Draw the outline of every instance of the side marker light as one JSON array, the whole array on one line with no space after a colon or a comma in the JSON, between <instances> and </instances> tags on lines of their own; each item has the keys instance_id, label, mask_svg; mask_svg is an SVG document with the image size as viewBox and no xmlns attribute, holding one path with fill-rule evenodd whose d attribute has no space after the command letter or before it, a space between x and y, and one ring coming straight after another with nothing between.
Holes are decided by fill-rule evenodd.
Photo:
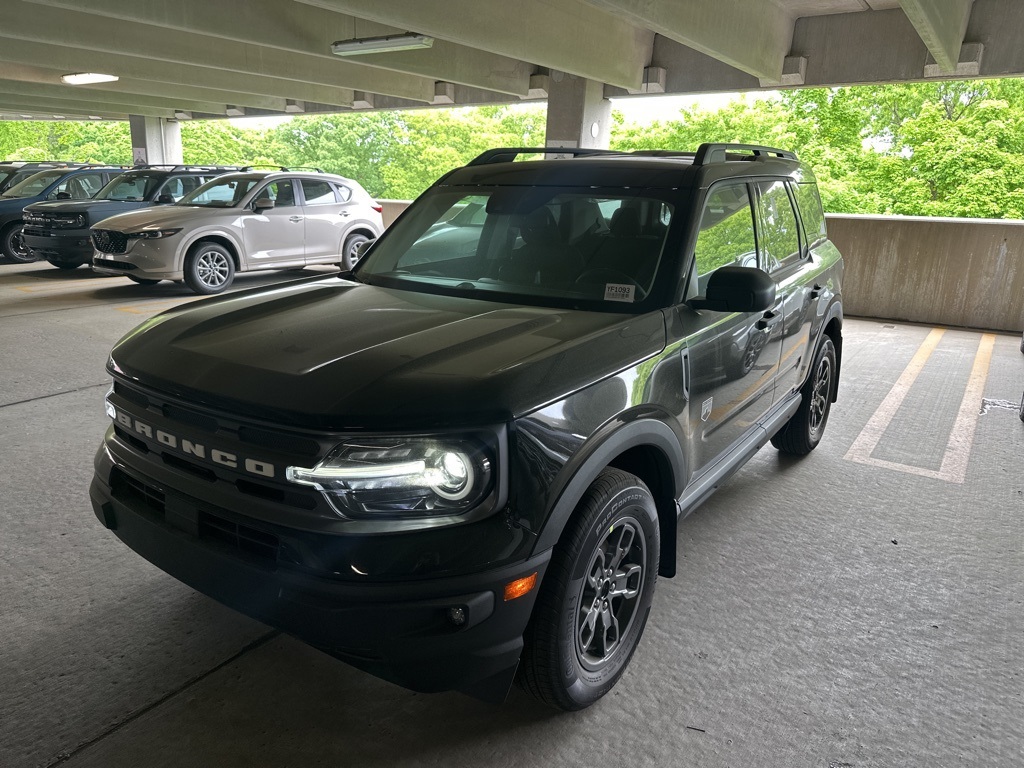
<instances>
[{"instance_id":1,"label":"side marker light","mask_svg":"<svg viewBox=\"0 0 1024 768\"><path fill-rule=\"evenodd\" d=\"M505 585L504 590L504 599L506 602L523 596L532 591L536 584L537 580L537 571L529 576L515 580Z\"/></svg>"}]
</instances>

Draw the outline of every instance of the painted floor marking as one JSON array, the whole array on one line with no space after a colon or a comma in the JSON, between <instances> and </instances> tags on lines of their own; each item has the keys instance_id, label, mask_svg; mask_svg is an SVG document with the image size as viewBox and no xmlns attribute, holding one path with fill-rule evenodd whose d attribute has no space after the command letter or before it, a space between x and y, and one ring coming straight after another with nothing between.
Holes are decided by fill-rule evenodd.
<instances>
[{"instance_id":1,"label":"painted floor marking","mask_svg":"<svg viewBox=\"0 0 1024 768\"><path fill-rule=\"evenodd\" d=\"M951 431L941 465L938 471L873 458L872 454L903 402L907 394L944 334L944 328L932 330L899 378L845 455L845 459L864 464L959 484L964 482L980 411L979 407L990 365L995 339L993 333L982 336L956 419Z\"/></svg>"}]
</instances>

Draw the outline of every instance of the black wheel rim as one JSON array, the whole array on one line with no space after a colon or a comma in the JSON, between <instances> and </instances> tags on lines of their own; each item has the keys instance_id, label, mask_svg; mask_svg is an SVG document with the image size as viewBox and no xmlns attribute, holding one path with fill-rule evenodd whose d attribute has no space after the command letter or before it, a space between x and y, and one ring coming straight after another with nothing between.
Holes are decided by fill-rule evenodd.
<instances>
[{"instance_id":1,"label":"black wheel rim","mask_svg":"<svg viewBox=\"0 0 1024 768\"><path fill-rule=\"evenodd\" d=\"M641 526L634 517L622 517L613 524L593 552L585 575L578 602L579 608L575 630L575 644L578 659L582 666L590 670L597 670L607 664L622 647L622 642L637 619L637 610L645 582L646 543Z\"/></svg>"},{"instance_id":2,"label":"black wheel rim","mask_svg":"<svg viewBox=\"0 0 1024 768\"><path fill-rule=\"evenodd\" d=\"M229 257L217 251L205 251L199 254L196 264L196 273L200 282L210 288L214 289L222 287L227 281L230 271Z\"/></svg>"},{"instance_id":3,"label":"black wheel rim","mask_svg":"<svg viewBox=\"0 0 1024 768\"><path fill-rule=\"evenodd\" d=\"M827 356L823 356L818 365L810 395L811 399L809 411L809 425L812 436L818 436L823 428L827 417L830 400L832 369L831 359Z\"/></svg>"},{"instance_id":4,"label":"black wheel rim","mask_svg":"<svg viewBox=\"0 0 1024 768\"><path fill-rule=\"evenodd\" d=\"M30 251L25 244L22 229L19 227L12 231L8 238L8 244L11 252L18 260L27 260L30 255Z\"/></svg>"}]
</instances>

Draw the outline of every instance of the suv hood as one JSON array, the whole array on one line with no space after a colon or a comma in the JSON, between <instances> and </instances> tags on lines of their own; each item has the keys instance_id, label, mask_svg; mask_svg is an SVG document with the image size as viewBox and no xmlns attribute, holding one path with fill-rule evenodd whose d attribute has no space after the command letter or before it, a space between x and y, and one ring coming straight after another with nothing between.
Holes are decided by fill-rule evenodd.
<instances>
[{"instance_id":1,"label":"suv hood","mask_svg":"<svg viewBox=\"0 0 1024 768\"><path fill-rule=\"evenodd\" d=\"M162 205L124 213L104 220L100 228L128 233L136 231L145 226L179 225L202 218L228 215L235 216L246 213L245 208L212 208L197 206Z\"/></svg>"},{"instance_id":2,"label":"suv hood","mask_svg":"<svg viewBox=\"0 0 1024 768\"><path fill-rule=\"evenodd\" d=\"M214 299L159 315L130 332L110 353L115 374L214 410L315 429L342 430L366 428L421 429L498 423L532 410L656 354L665 344L664 320L660 311L639 316L513 305L387 289L333 279L291 283L284 286Z\"/></svg>"},{"instance_id":3,"label":"suv hood","mask_svg":"<svg viewBox=\"0 0 1024 768\"><path fill-rule=\"evenodd\" d=\"M151 205L151 203L138 201L123 201L107 200L80 199L76 200L59 200L34 203L25 208L34 212L45 213L66 214L88 212L103 213L110 210L109 216L119 211L131 210L141 205Z\"/></svg>"}]
</instances>

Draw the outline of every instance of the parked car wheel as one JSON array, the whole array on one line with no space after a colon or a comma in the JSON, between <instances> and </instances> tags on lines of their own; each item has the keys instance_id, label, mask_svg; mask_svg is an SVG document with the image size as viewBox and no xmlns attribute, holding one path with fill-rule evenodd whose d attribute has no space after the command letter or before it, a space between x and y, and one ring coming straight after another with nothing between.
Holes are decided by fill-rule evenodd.
<instances>
[{"instance_id":1,"label":"parked car wheel","mask_svg":"<svg viewBox=\"0 0 1024 768\"><path fill-rule=\"evenodd\" d=\"M19 220L7 226L0 237L0 246L5 257L9 260L20 263L29 263L34 262L38 259L29 248L25 245L22 233L23 225Z\"/></svg>"},{"instance_id":2,"label":"parked car wheel","mask_svg":"<svg viewBox=\"0 0 1024 768\"><path fill-rule=\"evenodd\" d=\"M830 410L835 379L837 375L835 349L832 340L826 336L819 347L814 359L811 375L801 390L802 401L797 411L783 427L771 439L772 445L781 452L796 455L806 455L817 446L823 434Z\"/></svg>"},{"instance_id":3,"label":"parked car wheel","mask_svg":"<svg viewBox=\"0 0 1024 768\"><path fill-rule=\"evenodd\" d=\"M1023 354L1024 352L1024 334L1022 334L1022 337L1020 345L1020 350Z\"/></svg>"},{"instance_id":4,"label":"parked car wheel","mask_svg":"<svg viewBox=\"0 0 1024 768\"><path fill-rule=\"evenodd\" d=\"M360 234L351 234L345 241L343 248L343 259L339 265L343 271L351 271L359 261L360 257L358 250L361 245L370 241L370 238Z\"/></svg>"},{"instance_id":5,"label":"parked car wheel","mask_svg":"<svg viewBox=\"0 0 1024 768\"><path fill-rule=\"evenodd\" d=\"M591 705L611 689L626 668L642 636L653 598L659 561L660 538L655 502L645 484L634 475L615 469L605 469L587 490L557 548L543 583L525 639L525 646L518 674L519 684L530 694L556 708L575 711Z\"/></svg>"},{"instance_id":6,"label":"parked car wheel","mask_svg":"<svg viewBox=\"0 0 1024 768\"><path fill-rule=\"evenodd\" d=\"M235 272L234 261L227 249L213 242L201 241L192 247L185 261L185 283L193 291L199 294L208 295L220 293L232 283Z\"/></svg>"},{"instance_id":7,"label":"parked car wheel","mask_svg":"<svg viewBox=\"0 0 1024 768\"><path fill-rule=\"evenodd\" d=\"M155 285L162 281L155 279L147 279L136 277L131 275L127 275L128 279L137 284L146 286Z\"/></svg>"}]
</instances>

